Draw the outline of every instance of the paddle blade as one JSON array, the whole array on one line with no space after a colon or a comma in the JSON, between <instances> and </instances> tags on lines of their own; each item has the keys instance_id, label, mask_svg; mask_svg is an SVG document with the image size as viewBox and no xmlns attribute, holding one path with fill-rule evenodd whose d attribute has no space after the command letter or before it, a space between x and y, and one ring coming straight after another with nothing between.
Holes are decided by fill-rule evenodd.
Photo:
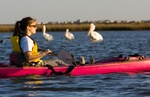
<instances>
[{"instance_id":1,"label":"paddle blade","mask_svg":"<svg viewBox=\"0 0 150 97\"><path fill-rule=\"evenodd\" d=\"M58 53L58 57L64 61L65 62L69 64L73 64L71 63L75 61L74 58L70 52L63 50Z\"/></svg>"}]
</instances>

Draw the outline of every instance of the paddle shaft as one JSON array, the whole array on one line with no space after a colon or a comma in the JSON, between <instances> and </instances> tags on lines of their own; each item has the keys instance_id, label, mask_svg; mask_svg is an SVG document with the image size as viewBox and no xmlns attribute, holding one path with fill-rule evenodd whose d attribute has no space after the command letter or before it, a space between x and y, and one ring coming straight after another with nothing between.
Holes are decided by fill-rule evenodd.
<instances>
[{"instance_id":1,"label":"paddle shaft","mask_svg":"<svg viewBox=\"0 0 150 97\"><path fill-rule=\"evenodd\" d=\"M7 38L0 40L0 43L3 43L6 39L10 39L10 37L7 37Z\"/></svg>"},{"instance_id":2,"label":"paddle shaft","mask_svg":"<svg viewBox=\"0 0 150 97\"><path fill-rule=\"evenodd\" d=\"M58 54L54 53L49 53L48 55L54 56L58 56ZM44 52L46 50L41 49L38 49L39 52Z\"/></svg>"}]
</instances>

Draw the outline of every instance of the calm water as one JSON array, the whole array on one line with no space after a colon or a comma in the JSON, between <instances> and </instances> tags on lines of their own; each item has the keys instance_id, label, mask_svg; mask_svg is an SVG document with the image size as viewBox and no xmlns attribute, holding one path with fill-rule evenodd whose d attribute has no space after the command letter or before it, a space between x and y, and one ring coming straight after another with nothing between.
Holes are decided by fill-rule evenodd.
<instances>
[{"instance_id":1,"label":"calm water","mask_svg":"<svg viewBox=\"0 0 150 97\"><path fill-rule=\"evenodd\" d=\"M78 76L79 77L73 76L72 77L68 76L42 77L32 76L16 78L0 79L0 97L55 97L53 96L60 97L58 96L65 97L121 97L150 97L150 74L138 74L134 75L120 74L106 74L108 75ZM39 47L44 49L48 48L52 50L56 53L63 49L68 50L73 53L77 60L80 55L83 55L87 62L90 55L94 56L95 60L104 59L113 56L117 56L121 54L127 55L137 53L144 55L148 57L150 56L150 40L149 35L150 37L150 31L106 31L102 32L100 32L104 39L104 41L95 43L89 42L89 38L86 36L87 32L72 32L75 36L75 40L71 41L66 41L64 37L64 32L48 32L54 36L54 40L50 42L45 41L42 35L40 32L33 36L39 44ZM0 55L1 53L0 60L2 62L8 62L8 57L11 50L11 46L8 40L7 42L0 44ZM12 33L0 33L0 39L3 39L7 37L11 36ZM53 56L44 57L45 60Z\"/></svg>"}]
</instances>

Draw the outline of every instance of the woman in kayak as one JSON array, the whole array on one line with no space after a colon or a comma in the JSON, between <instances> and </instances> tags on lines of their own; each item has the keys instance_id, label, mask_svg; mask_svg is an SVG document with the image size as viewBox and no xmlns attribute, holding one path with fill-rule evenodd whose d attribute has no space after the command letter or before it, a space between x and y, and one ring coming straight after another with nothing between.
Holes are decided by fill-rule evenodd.
<instances>
[{"instance_id":1,"label":"woman in kayak","mask_svg":"<svg viewBox=\"0 0 150 97\"><path fill-rule=\"evenodd\" d=\"M21 67L24 66L43 66L47 65L56 66L64 64L68 64L62 60L58 59L42 60L40 59L45 56L46 56L50 53L52 53L53 52L49 49L46 50L41 53L38 52L38 46L36 42L32 37L31 39L31 35L36 34L37 25L36 24L36 20L30 17L26 17L19 21L16 22L14 32L11 38L12 50L13 50L11 54L10 55L10 62L12 65L16 65ZM75 62L71 62L74 63L69 65L75 65Z\"/></svg>"}]
</instances>

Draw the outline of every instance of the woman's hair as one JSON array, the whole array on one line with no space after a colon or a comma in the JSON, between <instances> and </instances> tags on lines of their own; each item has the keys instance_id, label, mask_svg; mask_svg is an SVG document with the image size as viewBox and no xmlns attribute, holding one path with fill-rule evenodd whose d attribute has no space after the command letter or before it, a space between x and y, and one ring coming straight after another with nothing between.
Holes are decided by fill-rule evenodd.
<instances>
[{"instance_id":1,"label":"woman's hair","mask_svg":"<svg viewBox=\"0 0 150 97\"><path fill-rule=\"evenodd\" d=\"M26 31L27 27L28 26L32 24L32 23L36 21L36 20L30 17L26 17L24 18L20 21L17 21L15 25L13 36L16 36L14 35L20 36L20 35L22 31Z\"/></svg>"}]
</instances>

